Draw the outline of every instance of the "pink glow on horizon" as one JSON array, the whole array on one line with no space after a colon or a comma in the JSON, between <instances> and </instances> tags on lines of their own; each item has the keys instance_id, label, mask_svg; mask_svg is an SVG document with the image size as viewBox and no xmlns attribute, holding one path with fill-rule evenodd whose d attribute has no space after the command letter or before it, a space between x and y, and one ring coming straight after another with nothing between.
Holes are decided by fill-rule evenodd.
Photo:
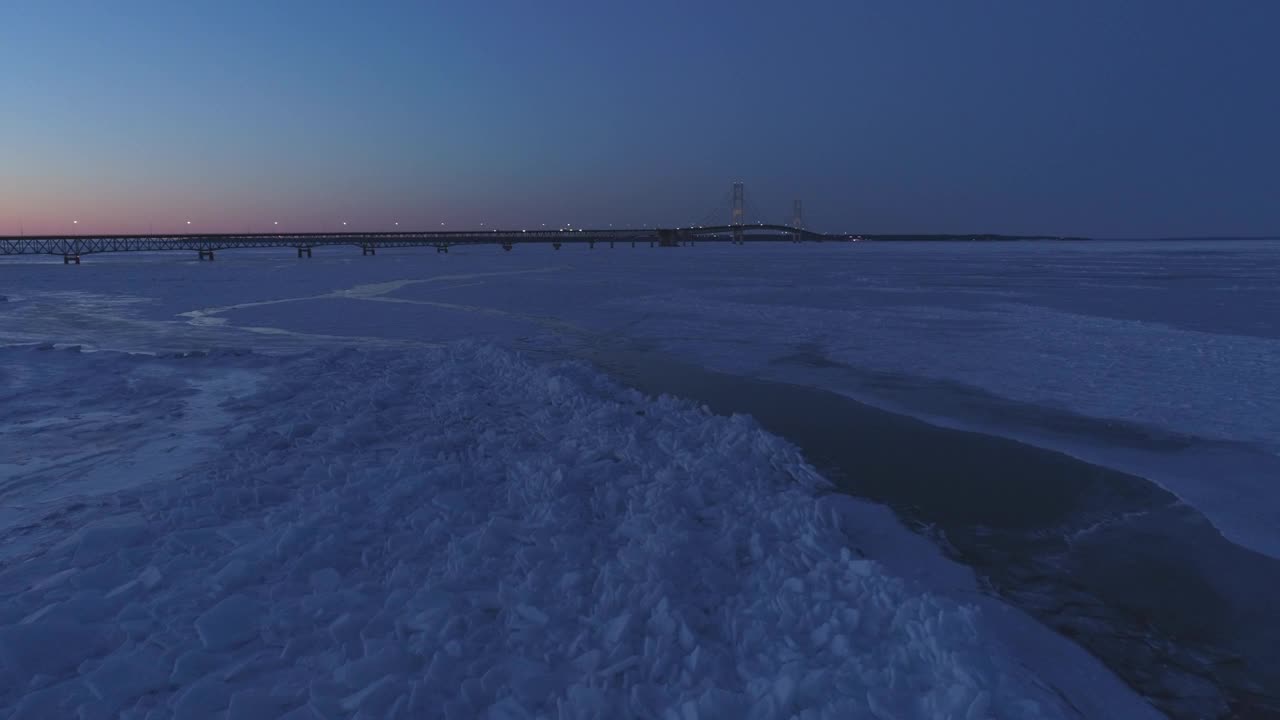
<instances>
[{"instance_id":1,"label":"pink glow on horizon","mask_svg":"<svg viewBox=\"0 0 1280 720\"><path fill-rule=\"evenodd\" d=\"M294 232L384 231L438 229L442 221L449 227L517 227L520 221L498 222L480 219L486 214L465 209L430 212L418 209L385 209L379 212L363 211L341 212L329 209L313 212L286 209L275 212L254 208L216 212L205 210L184 210L182 205L168 205L158 210L110 204L98 201L59 203L22 203L20 198L0 197L0 236L14 235L165 234L189 233Z\"/></svg>"}]
</instances>

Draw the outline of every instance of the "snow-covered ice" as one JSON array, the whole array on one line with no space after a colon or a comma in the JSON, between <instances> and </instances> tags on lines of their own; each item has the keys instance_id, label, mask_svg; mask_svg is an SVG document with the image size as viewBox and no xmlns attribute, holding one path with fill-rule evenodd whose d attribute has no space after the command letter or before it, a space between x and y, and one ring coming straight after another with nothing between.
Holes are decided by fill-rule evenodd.
<instances>
[{"instance_id":1,"label":"snow-covered ice","mask_svg":"<svg viewBox=\"0 0 1280 720\"><path fill-rule=\"evenodd\" d=\"M153 397L185 396L191 377L255 377L254 383L206 383L197 392L221 399L165 476L91 495L41 497L23 511L35 521L3 530L5 540L24 536L0 558L0 703L12 718L90 717L180 718L483 717L746 717L1013 718L1073 716L1060 694L1080 690L1037 675L1019 642L977 604L925 589L853 549L884 532L835 494L792 446L743 417L717 417L679 398L646 398L577 363L542 363L491 345L464 342L436 349L317 350L287 359L240 353L152 356L11 348L0 352L10 398L24 397L37 368L60 365L68 416L116 410L141 433L157 433L189 402L155 407ZM1101 677L1089 686L1114 713L1129 718L1145 708L1084 658L1078 665ZM42 428L25 436L33 455L66 447ZM100 460L110 465L132 449L103 447ZM145 381L148 393L120 392Z\"/></svg>"},{"instance_id":2,"label":"snow-covered ice","mask_svg":"<svg viewBox=\"0 0 1280 720\"><path fill-rule=\"evenodd\" d=\"M491 247L457 248L446 257L410 249L362 259L335 247L303 263L274 251L244 251L201 266L185 254L95 256L75 271L24 260L0 260L6 303L0 307L0 342L47 342L53 326L61 343L144 351L239 346L270 352L295 352L319 345L423 345L474 337L539 349L639 343L715 370L819 386L931 421L1015 437L1152 479L1198 509L1234 542L1280 558L1280 496L1269 481L1280 469L1280 375L1271 371L1280 348L1280 244L1263 241L1105 243L845 243L816 246L699 246L685 251L524 247L508 254ZM1130 429L1129 437L1152 435L1178 453L1078 433L1079 419Z\"/></svg>"},{"instance_id":3,"label":"snow-covered ice","mask_svg":"<svg viewBox=\"0 0 1280 720\"><path fill-rule=\"evenodd\" d=\"M1280 557L1280 496L1271 485L1280 463L1280 385L1270 368L1280 353L1280 252L1261 243L1094 244L838 245L652 250L459 248L445 257L408 249L366 258L323 249L312 261L247 250L202 265L178 255L94 256L78 267L0 260L0 431L0 703L33 718L126 711L133 717L195 717L211 709L234 717L415 715L416 709L511 718L538 706L547 717L593 707L693 710L770 702L777 713L815 696L903 716L945 707L961 718L986 692L994 712L1016 717L1027 700L1046 715L1137 717L1149 711L1087 655L976 590L970 575L940 559L880 509L826 493L794 449L741 418L717 418L678 400L645 401L579 366L545 364L465 337L548 357L645 348L717 370L820 386L937 422L1015 436L1152 478L1204 513L1232 541ZM110 698L104 690L119 673L132 677Z\"/></svg>"}]
</instances>

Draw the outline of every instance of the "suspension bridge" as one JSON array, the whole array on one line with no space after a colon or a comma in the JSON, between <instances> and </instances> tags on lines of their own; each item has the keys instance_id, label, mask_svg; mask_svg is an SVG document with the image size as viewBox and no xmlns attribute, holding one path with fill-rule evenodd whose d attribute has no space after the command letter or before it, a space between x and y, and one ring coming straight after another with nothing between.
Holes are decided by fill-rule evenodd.
<instances>
[{"instance_id":1,"label":"suspension bridge","mask_svg":"<svg viewBox=\"0 0 1280 720\"><path fill-rule=\"evenodd\" d=\"M84 255L124 252L196 251L198 259L214 261L217 251L242 248L294 248L299 258L311 257L314 247L349 246L360 248L363 255L374 255L381 248L432 247L439 253L447 253L452 246L497 245L508 251L521 244L549 244L558 251L565 244L585 245L594 250L597 244L661 247L691 246L701 242L725 242L737 245L753 242L816 242L854 239L849 236L818 233L804 228L800 202L796 200L790 224L746 223L743 183L733 183L729 224L662 228L610 229L563 228L555 229L412 231L289 233L200 233L101 235L96 234L0 236L0 255L61 255L65 264L79 264Z\"/></svg>"}]
</instances>

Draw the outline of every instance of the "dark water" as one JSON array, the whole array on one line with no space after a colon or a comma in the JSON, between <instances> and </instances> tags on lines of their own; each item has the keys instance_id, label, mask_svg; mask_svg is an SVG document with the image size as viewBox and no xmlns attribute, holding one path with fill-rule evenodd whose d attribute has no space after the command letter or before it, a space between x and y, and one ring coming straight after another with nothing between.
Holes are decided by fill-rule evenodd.
<instances>
[{"instance_id":1,"label":"dark water","mask_svg":"<svg viewBox=\"0 0 1280 720\"><path fill-rule=\"evenodd\" d=\"M1280 612L1272 607L1280 593L1280 562L1226 541L1199 513L1149 481L1003 438L942 428L870 407L824 390L714 373L644 351L593 351L584 356L631 386L651 394L669 393L704 403L717 413L748 413L767 429L798 444L809 459L844 491L890 505L909 525L925 528L950 556L973 567L991 590L1085 647L1162 711L1175 718L1280 718Z\"/></svg>"}]
</instances>

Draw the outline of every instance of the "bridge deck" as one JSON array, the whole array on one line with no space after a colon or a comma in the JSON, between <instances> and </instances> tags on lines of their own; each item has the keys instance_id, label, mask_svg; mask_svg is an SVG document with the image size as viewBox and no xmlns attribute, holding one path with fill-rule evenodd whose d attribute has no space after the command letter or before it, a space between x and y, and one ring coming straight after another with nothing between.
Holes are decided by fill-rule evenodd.
<instances>
[{"instance_id":1,"label":"bridge deck","mask_svg":"<svg viewBox=\"0 0 1280 720\"><path fill-rule=\"evenodd\" d=\"M426 246L445 251L452 246L495 244L509 249L516 244L544 243L559 244L594 244L600 242L651 242L657 244L679 244L687 242L782 241L814 241L846 239L780 225L726 226L665 229L434 231L416 232L270 233L215 234L75 235L0 236L0 255L48 254L74 258L89 254L117 252L198 251L203 259L214 251L236 248L292 247L308 253L311 248L326 246L355 246L370 251L379 248Z\"/></svg>"}]
</instances>

